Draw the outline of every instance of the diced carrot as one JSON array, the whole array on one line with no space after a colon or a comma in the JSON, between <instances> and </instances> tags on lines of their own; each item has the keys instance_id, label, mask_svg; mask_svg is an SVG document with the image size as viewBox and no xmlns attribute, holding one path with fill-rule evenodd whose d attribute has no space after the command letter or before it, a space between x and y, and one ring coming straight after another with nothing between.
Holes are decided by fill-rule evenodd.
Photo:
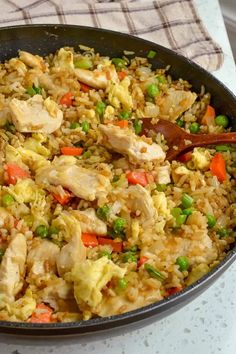
<instances>
[{"instance_id":1,"label":"diced carrot","mask_svg":"<svg viewBox=\"0 0 236 354\"><path fill-rule=\"evenodd\" d=\"M30 174L17 165L13 163L5 165L8 177L7 182L9 184L16 184L18 179L22 179L29 178L30 176Z\"/></svg>"},{"instance_id":2,"label":"diced carrot","mask_svg":"<svg viewBox=\"0 0 236 354\"><path fill-rule=\"evenodd\" d=\"M144 263L148 261L148 257L144 256L143 256L139 259L138 263L138 267L142 266Z\"/></svg>"},{"instance_id":3,"label":"diced carrot","mask_svg":"<svg viewBox=\"0 0 236 354\"><path fill-rule=\"evenodd\" d=\"M89 247L94 247L98 246L98 241L97 236L96 234L88 233L82 233L81 237L84 244L84 246Z\"/></svg>"},{"instance_id":4,"label":"diced carrot","mask_svg":"<svg viewBox=\"0 0 236 354\"><path fill-rule=\"evenodd\" d=\"M217 153L213 158L211 161L210 166L210 170L212 174L212 175L216 176L221 183L225 181L227 179L226 170L226 164L224 159L221 153Z\"/></svg>"},{"instance_id":5,"label":"diced carrot","mask_svg":"<svg viewBox=\"0 0 236 354\"><path fill-rule=\"evenodd\" d=\"M111 248L112 246L114 252L121 252L123 247L123 243L121 242L117 242L114 240L108 238L98 237L98 244L103 245L111 245Z\"/></svg>"},{"instance_id":6,"label":"diced carrot","mask_svg":"<svg viewBox=\"0 0 236 354\"><path fill-rule=\"evenodd\" d=\"M63 147L61 148L61 152L63 155L74 156L80 156L83 152L83 148L78 147L74 147L66 146L67 147Z\"/></svg>"},{"instance_id":7,"label":"diced carrot","mask_svg":"<svg viewBox=\"0 0 236 354\"><path fill-rule=\"evenodd\" d=\"M117 122L113 123L121 128L125 128L128 127L128 120L121 120L119 121L115 121Z\"/></svg>"},{"instance_id":8,"label":"diced carrot","mask_svg":"<svg viewBox=\"0 0 236 354\"><path fill-rule=\"evenodd\" d=\"M186 153L179 156L178 159L180 162L185 162L183 163L190 161L192 157L192 151L190 151Z\"/></svg>"},{"instance_id":9,"label":"diced carrot","mask_svg":"<svg viewBox=\"0 0 236 354\"><path fill-rule=\"evenodd\" d=\"M87 85L83 83L80 83L81 92L82 91L86 93L88 93L90 90L90 86Z\"/></svg>"},{"instance_id":10,"label":"diced carrot","mask_svg":"<svg viewBox=\"0 0 236 354\"><path fill-rule=\"evenodd\" d=\"M53 310L48 306L43 303L36 305L36 309L31 316L28 321L28 322L33 323L48 323L53 322L52 317Z\"/></svg>"},{"instance_id":11,"label":"diced carrot","mask_svg":"<svg viewBox=\"0 0 236 354\"><path fill-rule=\"evenodd\" d=\"M106 76L107 80L111 80L111 76L110 71L106 71Z\"/></svg>"},{"instance_id":12,"label":"diced carrot","mask_svg":"<svg viewBox=\"0 0 236 354\"><path fill-rule=\"evenodd\" d=\"M167 289L165 297L166 295L166 297L169 296L170 296L182 290L182 287L173 287L168 289Z\"/></svg>"},{"instance_id":13,"label":"diced carrot","mask_svg":"<svg viewBox=\"0 0 236 354\"><path fill-rule=\"evenodd\" d=\"M72 195L69 191L64 191L64 195L62 196L58 194L53 194L53 196L61 205L65 205L69 203L69 202L73 196Z\"/></svg>"},{"instance_id":14,"label":"diced carrot","mask_svg":"<svg viewBox=\"0 0 236 354\"><path fill-rule=\"evenodd\" d=\"M145 172L139 172L131 171L126 174L127 179L130 184L140 184L142 186L146 186L148 183L147 177Z\"/></svg>"},{"instance_id":15,"label":"diced carrot","mask_svg":"<svg viewBox=\"0 0 236 354\"><path fill-rule=\"evenodd\" d=\"M119 71L118 74L119 80L121 81L127 76L127 72L123 71Z\"/></svg>"},{"instance_id":16,"label":"diced carrot","mask_svg":"<svg viewBox=\"0 0 236 354\"><path fill-rule=\"evenodd\" d=\"M202 124L209 126L209 125L213 125L214 123L215 118L216 114L215 115L215 110L212 106L208 105L205 113L202 119Z\"/></svg>"},{"instance_id":17,"label":"diced carrot","mask_svg":"<svg viewBox=\"0 0 236 354\"><path fill-rule=\"evenodd\" d=\"M62 96L60 100L60 104L62 105L71 106L73 102L73 98L72 100L73 94L70 92L68 92Z\"/></svg>"}]
</instances>

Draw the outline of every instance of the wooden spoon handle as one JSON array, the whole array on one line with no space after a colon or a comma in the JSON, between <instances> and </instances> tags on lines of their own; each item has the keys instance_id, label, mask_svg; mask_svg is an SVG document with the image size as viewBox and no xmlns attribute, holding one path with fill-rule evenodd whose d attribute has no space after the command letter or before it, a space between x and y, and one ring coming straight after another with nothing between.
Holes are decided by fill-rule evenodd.
<instances>
[{"instance_id":1,"label":"wooden spoon handle","mask_svg":"<svg viewBox=\"0 0 236 354\"><path fill-rule=\"evenodd\" d=\"M232 144L236 143L236 133L233 133L229 132L231 133L211 134L200 134L202 135L190 134L188 136L188 141L189 139L192 143L191 145L192 147L203 146L214 144L218 144L225 143Z\"/></svg>"}]
</instances>

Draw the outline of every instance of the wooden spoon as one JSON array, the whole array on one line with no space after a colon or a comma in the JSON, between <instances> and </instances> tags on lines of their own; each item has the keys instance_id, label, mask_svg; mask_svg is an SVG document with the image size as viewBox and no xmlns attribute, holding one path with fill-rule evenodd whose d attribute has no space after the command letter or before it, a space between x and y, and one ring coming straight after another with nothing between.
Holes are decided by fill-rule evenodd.
<instances>
[{"instance_id":1,"label":"wooden spoon","mask_svg":"<svg viewBox=\"0 0 236 354\"><path fill-rule=\"evenodd\" d=\"M143 134L150 137L150 130L163 134L168 145L169 149L167 153L166 159L170 161L174 159L179 155L193 149L195 147L210 145L214 144L227 143L231 144L236 143L236 132L231 133L211 134L190 134L182 129L177 125L166 120L160 119L158 121L155 125L151 123L152 118L143 118L142 133Z\"/></svg>"}]
</instances>

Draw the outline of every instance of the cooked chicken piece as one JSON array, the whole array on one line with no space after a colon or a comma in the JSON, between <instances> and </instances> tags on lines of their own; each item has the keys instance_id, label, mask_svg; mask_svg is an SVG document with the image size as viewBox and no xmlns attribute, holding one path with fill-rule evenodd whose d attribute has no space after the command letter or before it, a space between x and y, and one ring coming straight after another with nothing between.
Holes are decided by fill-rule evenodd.
<instances>
[{"instance_id":1,"label":"cooked chicken piece","mask_svg":"<svg viewBox=\"0 0 236 354\"><path fill-rule=\"evenodd\" d=\"M4 225L7 220L10 216L10 213L8 211L7 212L5 208L1 207L0 208L0 226L1 228L5 226Z\"/></svg>"},{"instance_id":2,"label":"cooked chicken piece","mask_svg":"<svg viewBox=\"0 0 236 354\"><path fill-rule=\"evenodd\" d=\"M11 240L2 259L0 266L0 294L6 296L10 301L14 301L15 296L19 293L22 288L25 271L26 254L27 250L27 245L26 240L24 235L19 233Z\"/></svg>"},{"instance_id":3,"label":"cooked chicken piece","mask_svg":"<svg viewBox=\"0 0 236 354\"><path fill-rule=\"evenodd\" d=\"M19 50L19 57L22 62L32 68L39 68L42 70L46 69L45 68L45 64L42 58L36 55L34 55L28 52Z\"/></svg>"},{"instance_id":4,"label":"cooked chicken piece","mask_svg":"<svg viewBox=\"0 0 236 354\"><path fill-rule=\"evenodd\" d=\"M159 166L157 169L157 173L156 182L159 184L167 184L171 183L170 174L170 167L167 165L163 166Z\"/></svg>"},{"instance_id":5,"label":"cooked chicken piece","mask_svg":"<svg viewBox=\"0 0 236 354\"><path fill-rule=\"evenodd\" d=\"M63 113L58 107L56 103L48 97L45 101L41 95L36 95L31 98L25 101L13 98L9 104L10 109L13 123L19 132L34 132L51 133L58 129L61 125L63 118Z\"/></svg>"},{"instance_id":6,"label":"cooked chicken piece","mask_svg":"<svg viewBox=\"0 0 236 354\"><path fill-rule=\"evenodd\" d=\"M85 84L86 84L96 89L105 89L108 85L110 81L112 81L116 82L118 79L118 77L115 69L113 65L109 67L103 68L103 70L97 70L97 69L92 71L84 69L74 69L75 75L77 76L78 80Z\"/></svg>"},{"instance_id":7,"label":"cooked chicken piece","mask_svg":"<svg viewBox=\"0 0 236 354\"><path fill-rule=\"evenodd\" d=\"M110 190L111 186L109 178L94 170L87 169L76 165L77 160L73 157L65 156L61 156L53 161L50 166L38 170L36 175L36 179L37 183L47 184L51 184L56 186L60 185L71 191L74 195L83 199L87 200L92 201L101 196L106 196Z\"/></svg>"},{"instance_id":8,"label":"cooked chicken piece","mask_svg":"<svg viewBox=\"0 0 236 354\"><path fill-rule=\"evenodd\" d=\"M27 259L27 265L30 277L35 276L42 275L46 273L56 273L56 261L58 256L60 252L60 248L55 244L51 241L39 239L35 239L28 254Z\"/></svg>"},{"instance_id":9,"label":"cooked chicken piece","mask_svg":"<svg viewBox=\"0 0 236 354\"><path fill-rule=\"evenodd\" d=\"M73 291L73 285L67 282L61 278L56 277L51 279L47 282L47 286L41 290L37 291L37 299L39 302L48 303L54 310L59 311L64 311L68 312L75 311L78 309L74 296Z\"/></svg>"},{"instance_id":10,"label":"cooked chicken piece","mask_svg":"<svg viewBox=\"0 0 236 354\"><path fill-rule=\"evenodd\" d=\"M197 97L197 95L196 94L189 91L170 89L169 89L166 96L160 97L160 98L158 102L158 105L160 109L160 116L164 116L168 119L172 121L174 121L187 110L192 106L195 101Z\"/></svg>"},{"instance_id":11,"label":"cooked chicken piece","mask_svg":"<svg viewBox=\"0 0 236 354\"><path fill-rule=\"evenodd\" d=\"M163 161L165 158L165 154L161 147L155 143L150 144L146 142L128 129L121 129L120 127L113 125L102 125L98 125L103 137L102 140L102 144L115 151L128 156L131 163L132 162L143 162L156 160Z\"/></svg>"},{"instance_id":12,"label":"cooked chicken piece","mask_svg":"<svg viewBox=\"0 0 236 354\"><path fill-rule=\"evenodd\" d=\"M143 187L142 186L137 184L137 185L130 186L128 189L128 198L127 203L132 212L136 212L139 211L140 213L140 220L143 221L149 220L150 224L154 224L157 214L152 198L148 191Z\"/></svg>"},{"instance_id":13,"label":"cooked chicken piece","mask_svg":"<svg viewBox=\"0 0 236 354\"><path fill-rule=\"evenodd\" d=\"M82 232L89 233L95 233L99 235L106 235L107 233L107 226L103 221L98 218L93 208L89 208L89 209L83 211L77 210L75 210L72 212L75 217L80 221L80 224Z\"/></svg>"},{"instance_id":14,"label":"cooked chicken piece","mask_svg":"<svg viewBox=\"0 0 236 354\"><path fill-rule=\"evenodd\" d=\"M86 260L86 249L81 239L81 229L79 221L74 217L68 213L65 212L60 215L61 223L64 223L66 230L70 235L70 239L68 243L64 246L63 246L57 259L57 269L60 276L62 276L67 272L71 271L75 264L76 263L82 262Z\"/></svg>"}]
</instances>

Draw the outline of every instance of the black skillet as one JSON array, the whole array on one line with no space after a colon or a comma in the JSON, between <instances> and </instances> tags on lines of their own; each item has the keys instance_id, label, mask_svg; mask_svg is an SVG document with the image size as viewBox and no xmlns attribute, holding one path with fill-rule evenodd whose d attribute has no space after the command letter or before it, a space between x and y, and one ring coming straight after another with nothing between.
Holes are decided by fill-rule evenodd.
<instances>
[{"instance_id":1,"label":"black skillet","mask_svg":"<svg viewBox=\"0 0 236 354\"><path fill-rule=\"evenodd\" d=\"M91 47L102 54L111 57L121 57L124 50L135 52L135 56L142 56L146 57L149 50L154 50L158 53L152 61L154 67L163 68L171 64L170 74L175 78L182 78L187 80L193 85L193 89L199 92L203 84L212 95L212 103L218 114L225 114L231 118L231 126L236 131L236 98L224 85L202 68L180 55L157 44L128 35L106 30L71 25L34 25L30 26L15 26L0 29L0 62L15 56L19 49L28 51L40 55L44 55L55 52L59 48L65 46L77 47L81 44ZM185 305L204 291L226 270L235 259L236 246L229 251L225 259L213 270L198 281L180 292L154 304L120 315L103 318L98 318L80 322L47 324L15 323L0 320L0 333L8 333L22 335L44 336L76 334L80 335L95 332L115 330L121 332L144 326L160 319L172 313Z\"/></svg>"}]
</instances>

